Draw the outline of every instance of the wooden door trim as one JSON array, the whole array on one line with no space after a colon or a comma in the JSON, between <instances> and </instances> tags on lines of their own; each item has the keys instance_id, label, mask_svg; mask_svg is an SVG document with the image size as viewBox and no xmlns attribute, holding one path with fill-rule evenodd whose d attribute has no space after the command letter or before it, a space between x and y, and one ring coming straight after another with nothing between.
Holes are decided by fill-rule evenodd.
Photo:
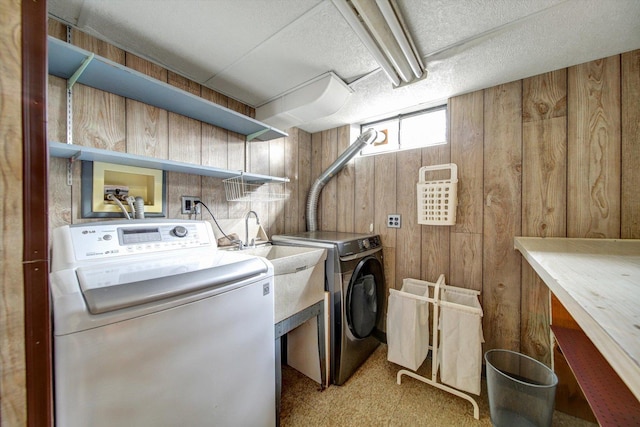
<instances>
[{"instance_id":1,"label":"wooden door trim","mask_svg":"<svg viewBox=\"0 0 640 427\"><path fill-rule=\"evenodd\" d=\"M48 152L46 136L47 80L47 15L46 0L21 1L22 27L22 82L23 104L22 110L23 132L23 246L24 304L27 426L53 426L52 381L52 347L48 275L49 268L48 249Z\"/></svg>"}]
</instances>

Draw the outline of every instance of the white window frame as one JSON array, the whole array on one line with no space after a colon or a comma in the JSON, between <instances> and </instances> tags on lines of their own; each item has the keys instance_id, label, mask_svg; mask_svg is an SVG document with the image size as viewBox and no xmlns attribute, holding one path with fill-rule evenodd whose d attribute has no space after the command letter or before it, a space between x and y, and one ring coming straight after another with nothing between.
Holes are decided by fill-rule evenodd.
<instances>
[{"instance_id":1,"label":"white window frame","mask_svg":"<svg viewBox=\"0 0 640 427\"><path fill-rule=\"evenodd\" d=\"M360 156L370 156L406 150L423 148L429 146L443 145L448 143L448 104L438 106L406 114L402 114L362 124L360 126L361 133L372 127L375 129L381 125L388 123L397 123L397 132L392 129L388 132L392 136L397 133L397 141L382 142L382 145L389 143L391 144L386 148L375 148L376 143L366 147L360 151ZM444 140L440 141L420 144L412 144L403 146L402 139L402 121L408 119L422 115L436 113L444 110L445 118Z\"/></svg>"}]
</instances>

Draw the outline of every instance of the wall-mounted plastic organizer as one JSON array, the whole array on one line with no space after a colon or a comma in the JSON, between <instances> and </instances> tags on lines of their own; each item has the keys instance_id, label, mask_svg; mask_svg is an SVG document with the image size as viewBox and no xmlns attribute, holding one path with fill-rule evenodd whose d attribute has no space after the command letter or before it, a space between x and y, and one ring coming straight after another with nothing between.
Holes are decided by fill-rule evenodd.
<instances>
[{"instance_id":1,"label":"wall-mounted plastic organizer","mask_svg":"<svg viewBox=\"0 0 640 427\"><path fill-rule=\"evenodd\" d=\"M457 199L457 164L446 164L421 167L419 171L419 181L417 185L417 205L418 223L425 225L454 225L456 221ZM442 180L427 180L429 172L439 171L440 170L450 170L450 178Z\"/></svg>"}]
</instances>

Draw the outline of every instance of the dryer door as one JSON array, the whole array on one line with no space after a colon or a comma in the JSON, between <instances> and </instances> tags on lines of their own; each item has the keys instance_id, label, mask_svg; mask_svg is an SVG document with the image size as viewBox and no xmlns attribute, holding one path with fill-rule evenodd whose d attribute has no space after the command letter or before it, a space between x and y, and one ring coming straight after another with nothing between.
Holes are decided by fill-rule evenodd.
<instances>
[{"instance_id":1,"label":"dryer door","mask_svg":"<svg viewBox=\"0 0 640 427\"><path fill-rule=\"evenodd\" d=\"M373 255L363 258L357 265L350 280L346 294L345 307L347 324L351 333L357 338L366 338L373 332L379 319L383 315L384 281L383 269L381 261Z\"/></svg>"}]
</instances>

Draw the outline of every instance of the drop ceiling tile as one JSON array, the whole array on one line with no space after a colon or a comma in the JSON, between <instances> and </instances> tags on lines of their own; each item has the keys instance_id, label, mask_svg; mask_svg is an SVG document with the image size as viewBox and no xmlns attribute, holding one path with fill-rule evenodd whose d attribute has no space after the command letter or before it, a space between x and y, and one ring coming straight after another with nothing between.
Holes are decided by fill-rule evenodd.
<instances>
[{"instance_id":1,"label":"drop ceiling tile","mask_svg":"<svg viewBox=\"0 0 640 427\"><path fill-rule=\"evenodd\" d=\"M232 1L190 0L186 2L182 0L85 0L77 18L79 24L87 31L143 57L151 60L199 82L204 82L213 75L225 69L284 27L322 0L258 0L236 0Z\"/></svg>"},{"instance_id":2,"label":"drop ceiling tile","mask_svg":"<svg viewBox=\"0 0 640 427\"><path fill-rule=\"evenodd\" d=\"M254 106L259 106L285 92L329 71L333 71L343 80L348 81L378 68L372 57L331 2L325 2L311 13L285 29L230 67L207 82L207 86L238 99L242 99Z\"/></svg>"}]
</instances>

